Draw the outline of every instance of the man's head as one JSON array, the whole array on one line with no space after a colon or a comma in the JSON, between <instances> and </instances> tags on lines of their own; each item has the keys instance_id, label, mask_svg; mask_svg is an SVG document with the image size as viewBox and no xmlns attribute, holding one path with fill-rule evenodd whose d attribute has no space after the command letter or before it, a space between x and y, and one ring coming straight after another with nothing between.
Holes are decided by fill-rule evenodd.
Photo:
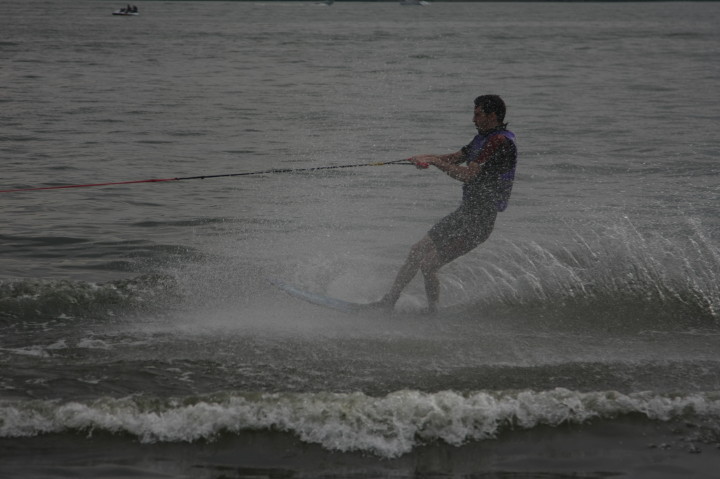
<instances>
[{"instance_id":1,"label":"man's head","mask_svg":"<svg viewBox=\"0 0 720 479\"><path fill-rule=\"evenodd\" d=\"M483 95L475 98L474 102L475 108L474 123L479 130L484 131L500 126L505 126L504 121L506 110L505 102L497 95Z\"/></svg>"}]
</instances>

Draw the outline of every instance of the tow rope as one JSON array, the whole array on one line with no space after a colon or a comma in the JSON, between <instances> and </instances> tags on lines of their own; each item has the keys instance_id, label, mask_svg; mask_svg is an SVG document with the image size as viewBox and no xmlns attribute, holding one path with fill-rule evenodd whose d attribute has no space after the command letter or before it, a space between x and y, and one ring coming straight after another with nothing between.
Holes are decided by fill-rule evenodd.
<instances>
[{"instance_id":1,"label":"tow rope","mask_svg":"<svg viewBox=\"0 0 720 479\"><path fill-rule=\"evenodd\" d=\"M397 164L401 164L414 165L409 159L392 161L342 165L325 166L301 168L283 168L249 172L224 174L206 175L155 179L149 179L126 181L83 184L64 185L10 189L0 190L0 193L24 192L33 191L77 188L81 188L144 183L149 183L203 179L269 174L286 173L307 172L334 169L364 167L369 166L379 166Z\"/></svg>"}]
</instances>

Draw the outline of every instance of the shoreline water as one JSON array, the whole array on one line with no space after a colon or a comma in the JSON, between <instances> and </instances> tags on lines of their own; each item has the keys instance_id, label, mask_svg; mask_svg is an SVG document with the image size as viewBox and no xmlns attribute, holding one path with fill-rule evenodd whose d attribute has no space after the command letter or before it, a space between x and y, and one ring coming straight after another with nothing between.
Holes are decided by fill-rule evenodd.
<instances>
[{"instance_id":1,"label":"shoreline water","mask_svg":"<svg viewBox=\"0 0 720 479\"><path fill-rule=\"evenodd\" d=\"M32 438L0 439L0 476L9 479L32 478L40 479L72 476L76 478L122 477L225 478L290 478L351 477L360 479L381 478L446 477L560 478L577 477L589 478L628 477L635 479L715 478L720 460L720 444L717 437L704 436L698 425L680 421L668 423L629 419L621 421L596 421L588 425L541 426L532 430L505 431L496 438L454 446L441 442L421 446L397 458L381 458L370 454L330 451L317 445L304 443L289 433L261 431L243 433L241 437L224 435L213 442L141 444L131 438L104 433L45 435Z\"/></svg>"}]
</instances>

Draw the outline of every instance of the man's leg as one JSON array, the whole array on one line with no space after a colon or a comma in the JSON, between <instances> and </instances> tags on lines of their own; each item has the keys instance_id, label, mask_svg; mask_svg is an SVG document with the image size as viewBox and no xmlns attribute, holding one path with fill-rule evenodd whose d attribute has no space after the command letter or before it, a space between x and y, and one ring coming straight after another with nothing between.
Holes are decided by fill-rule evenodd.
<instances>
[{"instance_id":1,"label":"man's leg","mask_svg":"<svg viewBox=\"0 0 720 479\"><path fill-rule=\"evenodd\" d=\"M389 293L385 295L380 302L384 306L391 309L397 301L401 293L414 277L417 274L418 270L422 270L425 280L425 285L429 309L432 313L436 310L439 297L439 280L437 276L437 272L442 265L439 259L434 242L429 236L426 236L413 246L405 262L399 271Z\"/></svg>"},{"instance_id":2,"label":"man's leg","mask_svg":"<svg viewBox=\"0 0 720 479\"><path fill-rule=\"evenodd\" d=\"M440 282L437 274L442 264L433 245L432 251L427 254L421 266L421 270L423 274L429 313L433 314L437 312L437 306L439 302L440 288Z\"/></svg>"}]
</instances>

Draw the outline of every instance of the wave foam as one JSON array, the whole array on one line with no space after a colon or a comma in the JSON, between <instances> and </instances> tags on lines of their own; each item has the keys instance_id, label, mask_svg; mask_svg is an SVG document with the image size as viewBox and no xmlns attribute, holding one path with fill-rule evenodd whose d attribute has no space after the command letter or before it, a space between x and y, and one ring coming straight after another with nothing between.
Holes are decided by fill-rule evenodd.
<instances>
[{"instance_id":1,"label":"wave foam","mask_svg":"<svg viewBox=\"0 0 720 479\"><path fill-rule=\"evenodd\" d=\"M99 399L88 403L47 401L0 402L0 437L25 437L48 433L97 430L118 434L131 434L146 443L212 440L222 434L234 434L254 430L291 432L306 442L319 444L330 450L368 452L384 457L396 457L409 452L416 446L438 440L458 446L470 441L489 439L506 429L529 429L542 425L581 424L593 419L610 419L632 415L663 421L686 416L720 417L720 393L703 393L676 395L650 393L580 392L559 388L548 391L492 392L459 393L451 391L428 393L407 390L395 392L383 397L371 397L362 393L244 394L226 394L209 397L166 400L141 397Z\"/></svg>"}]
</instances>

